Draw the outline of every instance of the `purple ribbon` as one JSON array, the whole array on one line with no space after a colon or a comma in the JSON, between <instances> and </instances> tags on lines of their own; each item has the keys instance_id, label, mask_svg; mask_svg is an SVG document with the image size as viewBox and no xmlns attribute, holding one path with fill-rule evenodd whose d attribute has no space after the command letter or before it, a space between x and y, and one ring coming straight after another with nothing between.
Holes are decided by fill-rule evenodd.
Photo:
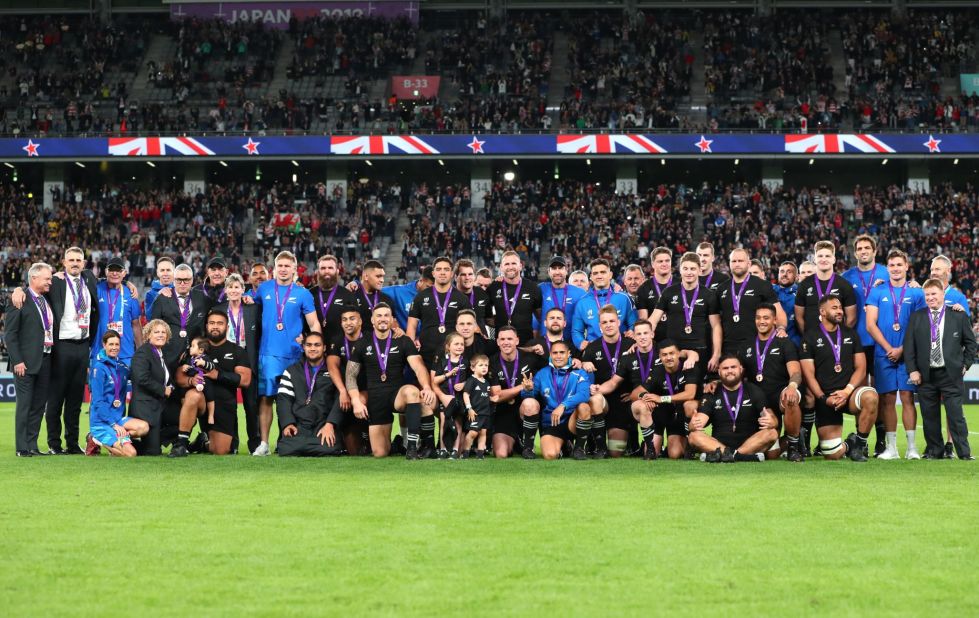
<instances>
[{"instance_id":1,"label":"purple ribbon","mask_svg":"<svg viewBox=\"0 0 979 618\"><path fill-rule=\"evenodd\" d=\"M552 283L550 291L549 296L554 306L564 311L565 306L567 299L568 290L567 289L567 283L564 288L560 288L563 293L560 304L558 302L555 296L555 290L558 288L555 288Z\"/></svg>"},{"instance_id":2,"label":"purple ribbon","mask_svg":"<svg viewBox=\"0 0 979 618\"><path fill-rule=\"evenodd\" d=\"M509 388L514 388L519 369L519 350L517 350L513 363L512 374L508 373L506 367L505 362L501 354L500 361L501 369L504 375L504 378Z\"/></svg>"},{"instance_id":3,"label":"purple ribbon","mask_svg":"<svg viewBox=\"0 0 979 618\"><path fill-rule=\"evenodd\" d=\"M107 289L106 296L107 296L108 310L108 317L107 321L109 322L113 321L115 314L115 308L120 305L119 301L122 294L121 290ZM114 303L112 299L112 292L116 291L116 298ZM120 314L120 321L122 317Z\"/></svg>"},{"instance_id":4,"label":"purple ribbon","mask_svg":"<svg viewBox=\"0 0 979 618\"><path fill-rule=\"evenodd\" d=\"M614 356L610 351L608 346L603 336L602 340L602 346L607 358L613 374L616 374L622 342L621 336L616 343Z\"/></svg>"},{"instance_id":5,"label":"purple ribbon","mask_svg":"<svg viewBox=\"0 0 979 618\"><path fill-rule=\"evenodd\" d=\"M217 304L223 303L225 298L226 291L222 288L218 296ZM212 292L209 292L206 283L202 283L200 287L201 291L207 296L210 297ZM212 291L214 289L212 286Z\"/></svg>"},{"instance_id":6,"label":"purple ribbon","mask_svg":"<svg viewBox=\"0 0 979 618\"><path fill-rule=\"evenodd\" d=\"M837 327L836 334L836 342L834 343L830 336L829 332L825 328L821 321L819 327L829 343L835 360L835 365L841 365L841 348L842 344L841 329Z\"/></svg>"},{"instance_id":7,"label":"purple ribbon","mask_svg":"<svg viewBox=\"0 0 979 618\"><path fill-rule=\"evenodd\" d=\"M181 304L181 299L178 295L177 301L180 312L180 330L185 331L189 319L189 315L191 307L191 303L189 295L182 300L185 301Z\"/></svg>"},{"instance_id":8,"label":"purple ribbon","mask_svg":"<svg viewBox=\"0 0 979 618\"><path fill-rule=\"evenodd\" d=\"M237 320L233 310L229 303L228 313L237 344L242 347L244 347L244 343L242 335L243 333L243 306L239 305Z\"/></svg>"},{"instance_id":9,"label":"purple ribbon","mask_svg":"<svg viewBox=\"0 0 979 618\"><path fill-rule=\"evenodd\" d=\"M732 406L728 398L727 389L722 386L722 397L729 416L732 421L732 428L736 429L737 420L743 400L744 388L743 382L739 386L736 401L734 406Z\"/></svg>"},{"instance_id":10,"label":"purple ribbon","mask_svg":"<svg viewBox=\"0 0 979 618\"><path fill-rule=\"evenodd\" d=\"M603 306L599 299L598 295L598 291L593 288L592 290L592 294L596 303L599 312ZM604 290L603 289L603 293L607 295L612 289Z\"/></svg>"},{"instance_id":11,"label":"purple ribbon","mask_svg":"<svg viewBox=\"0 0 979 618\"><path fill-rule=\"evenodd\" d=\"M775 337L770 334L769 338L766 341L763 349L759 346L760 338L756 337L755 347L756 355L756 359L757 373L762 375L763 371L764 362L770 349L773 344Z\"/></svg>"},{"instance_id":12,"label":"purple ribbon","mask_svg":"<svg viewBox=\"0 0 979 618\"><path fill-rule=\"evenodd\" d=\"M675 388L672 382L671 377L668 371L664 368L665 384L669 393L672 398L675 392Z\"/></svg>"},{"instance_id":13,"label":"purple ribbon","mask_svg":"<svg viewBox=\"0 0 979 618\"><path fill-rule=\"evenodd\" d=\"M444 301L440 302L438 291L433 286L432 290L435 302L440 325L444 327L445 325L447 310L452 289L450 288L445 294Z\"/></svg>"},{"instance_id":14,"label":"purple ribbon","mask_svg":"<svg viewBox=\"0 0 979 618\"><path fill-rule=\"evenodd\" d=\"M307 393L306 404L310 403L318 374L322 366L322 363L318 365L312 366L305 362L303 363L305 381L307 388ZM313 372L309 372L311 368Z\"/></svg>"},{"instance_id":15,"label":"purple ribbon","mask_svg":"<svg viewBox=\"0 0 979 618\"><path fill-rule=\"evenodd\" d=\"M740 313L740 301L745 291L750 279L750 275L747 275L737 291L735 288L735 283L732 276L731 283L732 303L735 315Z\"/></svg>"},{"instance_id":16,"label":"purple ribbon","mask_svg":"<svg viewBox=\"0 0 979 618\"><path fill-rule=\"evenodd\" d=\"M277 323L283 323L283 319L284 309L294 284L290 283L286 290L284 299L280 302L279 291L279 284L274 281L274 286L276 310ZM322 302L322 297L320 299Z\"/></svg>"},{"instance_id":17,"label":"purple ribbon","mask_svg":"<svg viewBox=\"0 0 979 618\"><path fill-rule=\"evenodd\" d=\"M67 286L73 297L73 302L77 317L82 315L85 305L84 289L80 277L78 281L77 291L72 285L72 279L75 279L69 276L68 279Z\"/></svg>"},{"instance_id":18,"label":"purple ribbon","mask_svg":"<svg viewBox=\"0 0 979 618\"><path fill-rule=\"evenodd\" d=\"M453 376L447 376L447 380L449 385L450 393L455 394L454 386L458 383L460 377L458 373ZM451 359L448 355L446 359L447 362L445 368L446 374L456 367L462 367L463 361L461 357L457 365L453 366Z\"/></svg>"},{"instance_id":19,"label":"purple ribbon","mask_svg":"<svg viewBox=\"0 0 979 618\"><path fill-rule=\"evenodd\" d=\"M508 323L512 322L512 316L519 298L522 286L522 278L517 285L512 305L509 301L507 285L505 281L502 284L504 306L507 316Z\"/></svg>"},{"instance_id":20,"label":"purple ribbon","mask_svg":"<svg viewBox=\"0 0 979 618\"><path fill-rule=\"evenodd\" d=\"M863 289L865 300L868 296L873 286L874 278L876 274L877 268L877 263L871 270L869 280L865 280L861 272L857 268L859 278Z\"/></svg>"},{"instance_id":21,"label":"purple ribbon","mask_svg":"<svg viewBox=\"0 0 979 618\"><path fill-rule=\"evenodd\" d=\"M468 298L469 298L471 307L474 309L476 308L475 292L475 288L472 288L469 293Z\"/></svg>"},{"instance_id":22,"label":"purple ribbon","mask_svg":"<svg viewBox=\"0 0 979 618\"><path fill-rule=\"evenodd\" d=\"M896 298L894 289L889 280L888 284L891 296L893 302L894 324L899 324L899 318L904 299L909 285L906 283L902 286L900 298Z\"/></svg>"},{"instance_id":23,"label":"purple ribbon","mask_svg":"<svg viewBox=\"0 0 979 618\"><path fill-rule=\"evenodd\" d=\"M672 274L668 282L661 287L656 279L654 274L654 276L651 280L653 286L656 291L658 297L662 296L663 290L667 288L673 284L673 279Z\"/></svg>"},{"instance_id":24,"label":"purple ribbon","mask_svg":"<svg viewBox=\"0 0 979 618\"><path fill-rule=\"evenodd\" d=\"M704 286L705 287L709 289L712 281L713 276L715 273L715 271L711 270L711 273L707 276L705 277Z\"/></svg>"},{"instance_id":25,"label":"purple ribbon","mask_svg":"<svg viewBox=\"0 0 979 618\"><path fill-rule=\"evenodd\" d=\"M931 341L934 346L939 340L939 329L947 307L943 305L936 320L932 317L933 311L929 309L928 314L930 323Z\"/></svg>"},{"instance_id":26,"label":"purple ribbon","mask_svg":"<svg viewBox=\"0 0 979 618\"><path fill-rule=\"evenodd\" d=\"M393 338L390 333L389 333L385 350L383 354L381 353L379 341L376 336L376 333L372 332L372 337L378 360L378 364L381 371L382 375L386 375L388 356Z\"/></svg>"},{"instance_id":27,"label":"purple ribbon","mask_svg":"<svg viewBox=\"0 0 979 618\"><path fill-rule=\"evenodd\" d=\"M345 334L343 339L346 355L346 359L349 360L351 353L350 342ZM355 342L360 340L360 336L354 340Z\"/></svg>"},{"instance_id":28,"label":"purple ribbon","mask_svg":"<svg viewBox=\"0 0 979 618\"><path fill-rule=\"evenodd\" d=\"M555 396L555 400L559 406L561 405L565 397L571 374L570 370L566 373L562 384L560 388L558 386L555 378L555 374L557 370L552 368L550 379Z\"/></svg>"},{"instance_id":29,"label":"purple ribbon","mask_svg":"<svg viewBox=\"0 0 979 618\"><path fill-rule=\"evenodd\" d=\"M655 350L655 347L645 354L648 360L648 365L644 364L641 356L642 352L637 349L636 354L639 365L641 380L644 384L645 383L650 373L655 362L654 354Z\"/></svg>"},{"instance_id":30,"label":"purple ribbon","mask_svg":"<svg viewBox=\"0 0 979 618\"><path fill-rule=\"evenodd\" d=\"M111 380L113 385L113 390L114 394L113 403L116 401L121 401L120 397L122 388L122 384L121 373L117 366L115 371L109 374Z\"/></svg>"},{"instance_id":31,"label":"purple ribbon","mask_svg":"<svg viewBox=\"0 0 979 618\"><path fill-rule=\"evenodd\" d=\"M367 303L367 306L370 311L373 311L374 307L378 302L379 298L379 292L375 291L373 295L373 299L368 295L365 288L361 287L361 291ZM332 302L332 295L331 300Z\"/></svg>"},{"instance_id":32,"label":"purple ribbon","mask_svg":"<svg viewBox=\"0 0 979 618\"><path fill-rule=\"evenodd\" d=\"M820 281L818 275L814 275L814 284L816 288L817 292L817 300L821 300L823 296L831 292L834 280L835 280L835 273L832 273L828 281L826 288L824 292L820 285Z\"/></svg>"},{"instance_id":33,"label":"purple ribbon","mask_svg":"<svg viewBox=\"0 0 979 618\"><path fill-rule=\"evenodd\" d=\"M686 289L681 285L681 296L683 303L683 308L686 326L691 326L693 312L695 308L696 301L699 295L699 286L696 287L693 292L693 296L690 302L688 303L686 295Z\"/></svg>"},{"instance_id":34,"label":"purple ribbon","mask_svg":"<svg viewBox=\"0 0 979 618\"><path fill-rule=\"evenodd\" d=\"M51 322L52 318L48 316L48 308L47 303L43 296L35 295L32 290L28 289L28 292L37 306L41 314L43 327L46 333L51 331Z\"/></svg>"},{"instance_id":35,"label":"purple ribbon","mask_svg":"<svg viewBox=\"0 0 979 618\"><path fill-rule=\"evenodd\" d=\"M318 292L318 296L322 310L323 316L323 320L326 321L328 312L331 307L336 294L340 286L339 285L335 285L325 303L323 300L323 291L321 287Z\"/></svg>"}]
</instances>

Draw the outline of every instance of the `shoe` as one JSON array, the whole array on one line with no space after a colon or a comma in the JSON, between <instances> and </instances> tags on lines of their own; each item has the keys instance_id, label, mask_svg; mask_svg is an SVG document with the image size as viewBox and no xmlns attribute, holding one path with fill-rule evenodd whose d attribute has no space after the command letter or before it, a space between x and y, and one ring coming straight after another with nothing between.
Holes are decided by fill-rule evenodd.
<instances>
[{"instance_id":1,"label":"shoe","mask_svg":"<svg viewBox=\"0 0 979 618\"><path fill-rule=\"evenodd\" d=\"M649 461L656 460L658 457L654 446L650 444L644 449L643 456L643 460Z\"/></svg>"},{"instance_id":2,"label":"shoe","mask_svg":"<svg viewBox=\"0 0 979 618\"><path fill-rule=\"evenodd\" d=\"M64 452L64 454L69 455L84 455L86 452L76 445L70 445Z\"/></svg>"},{"instance_id":3,"label":"shoe","mask_svg":"<svg viewBox=\"0 0 979 618\"><path fill-rule=\"evenodd\" d=\"M845 440L847 447L847 454L852 461L857 462L864 462L868 461L868 457L862 445L858 444L856 433L850 433Z\"/></svg>"},{"instance_id":4,"label":"shoe","mask_svg":"<svg viewBox=\"0 0 979 618\"><path fill-rule=\"evenodd\" d=\"M893 460L900 459L900 456L895 446L891 448L886 448L881 454L877 455L877 459L886 460Z\"/></svg>"},{"instance_id":5,"label":"shoe","mask_svg":"<svg viewBox=\"0 0 979 618\"><path fill-rule=\"evenodd\" d=\"M791 443L789 443L787 453L787 460L791 462L798 463L803 462L805 458L804 454L802 450L798 444L794 445Z\"/></svg>"},{"instance_id":6,"label":"shoe","mask_svg":"<svg viewBox=\"0 0 979 618\"><path fill-rule=\"evenodd\" d=\"M85 456L96 456L100 455L101 451L101 446L97 444L91 434L90 432L86 437L86 448L84 452Z\"/></svg>"},{"instance_id":7,"label":"shoe","mask_svg":"<svg viewBox=\"0 0 979 618\"><path fill-rule=\"evenodd\" d=\"M168 456L170 458L181 458L189 456L189 451L187 447L182 444L176 444L171 450Z\"/></svg>"},{"instance_id":8,"label":"shoe","mask_svg":"<svg viewBox=\"0 0 979 618\"><path fill-rule=\"evenodd\" d=\"M30 451L31 455L36 457L39 456L47 456L48 454L49 453L42 452L37 449L31 449Z\"/></svg>"},{"instance_id":9,"label":"shoe","mask_svg":"<svg viewBox=\"0 0 979 618\"><path fill-rule=\"evenodd\" d=\"M472 456L469 451L463 451L460 457L460 459L468 459L472 458Z\"/></svg>"},{"instance_id":10,"label":"shoe","mask_svg":"<svg viewBox=\"0 0 979 618\"><path fill-rule=\"evenodd\" d=\"M417 446L412 444L407 447L405 454L405 460L416 460L420 459Z\"/></svg>"},{"instance_id":11,"label":"shoe","mask_svg":"<svg viewBox=\"0 0 979 618\"><path fill-rule=\"evenodd\" d=\"M918 451L914 448L911 448L906 451L905 459L910 460L920 460L922 457Z\"/></svg>"},{"instance_id":12,"label":"shoe","mask_svg":"<svg viewBox=\"0 0 979 618\"><path fill-rule=\"evenodd\" d=\"M574 447L572 451L571 457L575 460L581 461L582 460L586 460L588 457L583 447Z\"/></svg>"},{"instance_id":13,"label":"shoe","mask_svg":"<svg viewBox=\"0 0 979 618\"><path fill-rule=\"evenodd\" d=\"M438 459L448 459L449 457L449 451L444 448L440 448L442 449L438 449L437 454Z\"/></svg>"},{"instance_id":14,"label":"shoe","mask_svg":"<svg viewBox=\"0 0 979 618\"><path fill-rule=\"evenodd\" d=\"M18 450L20 451L16 451L16 456L19 457L33 457L32 453L28 450Z\"/></svg>"},{"instance_id":15,"label":"shoe","mask_svg":"<svg viewBox=\"0 0 979 618\"><path fill-rule=\"evenodd\" d=\"M720 455L720 463L733 463L737 460L733 450L727 447L725 447Z\"/></svg>"},{"instance_id":16,"label":"shoe","mask_svg":"<svg viewBox=\"0 0 979 618\"><path fill-rule=\"evenodd\" d=\"M705 454L704 461L708 463L720 463L722 458L721 449L718 448L711 452Z\"/></svg>"},{"instance_id":17,"label":"shoe","mask_svg":"<svg viewBox=\"0 0 979 618\"><path fill-rule=\"evenodd\" d=\"M944 452L944 458L949 459L955 459L954 451L953 442L946 442Z\"/></svg>"},{"instance_id":18,"label":"shoe","mask_svg":"<svg viewBox=\"0 0 979 618\"><path fill-rule=\"evenodd\" d=\"M209 439L207 433L202 431L198 433L198 435L193 442L188 445L187 449L189 453L204 453L209 452Z\"/></svg>"},{"instance_id":19,"label":"shoe","mask_svg":"<svg viewBox=\"0 0 979 618\"><path fill-rule=\"evenodd\" d=\"M523 449L522 454L523 459L528 460L532 460L536 458L536 455L532 446L528 446Z\"/></svg>"},{"instance_id":20,"label":"shoe","mask_svg":"<svg viewBox=\"0 0 979 618\"><path fill-rule=\"evenodd\" d=\"M405 448L403 436L399 435L392 440L390 453L393 455L401 455L406 454L406 448Z\"/></svg>"},{"instance_id":21,"label":"shoe","mask_svg":"<svg viewBox=\"0 0 979 618\"><path fill-rule=\"evenodd\" d=\"M457 460L460 459L460 454L458 450L459 449L453 449L449 455L449 459L453 460Z\"/></svg>"},{"instance_id":22,"label":"shoe","mask_svg":"<svg viewBox=\"0 0 979 618\"><path fill-rule=\"evenodd\" d=\"M252 456L261 457L270 456L270 451L268 443L262 441L253 453L252 451Z\"/></svg>"},{"instance_id":23,"label":"shoe","mask_svg":"<svg viewBox=\"0 0 979 618\"><path fill-rule=\"evenodd\" d=\"M67 455L67 452L59 446L60 447L54 447L50 448L46 453L48 455Z\"/></svg>"},{"instance_id":24,"label":"shoe","mask_svg":"<svg viewBox=\"0 0 979 618\"><path fill-rule=\"evenodd\" d=\"M974 461L975 457L970 454L965 456L960 457L958 458L962 461Z\"/></svg>"},{"instance_id":25,"label":"shoe","mask_svg":"<svg viewBox=\"0 0 979 618\"><path fill-rule=\"evenodd\" d=\"M592 455L593 459L607 459L610 457L609 452L605 449L600 448L596 448Z\"/></svg>"},{"instance_id":26,"label":"shoe","mask_svg":"<svg viewBox=\"0 0 979 618\"><path fill-rule=\"evenodd\" d=\"M759 456L760 454L755 453L751 454L743 454L739 452L734 454L734 461L739 462L755 462L755 463L763 461L763 455L761 459Z\"/></svg>"},{"instance_id":27,"label":"shoe","mask_svg":"<svg viewBox=\"0 0 979 618\"><path fill-rule=\"evenodd\" d=\"M883 437L878 437L875 443L874 452L874 457L878 458L887 450L885 441Z\"/></svg>"},{"instance_id":28,"label":"shoe","mask_svg":"<svg viewBox=\"0 0 979 618\"><path fill-rule=\"evenodd\" d=\"M418 449L417 456L418 459L436 459L437 455L435 449L427 445L423 445Z\"/></svg>"},{"instance_id":29,"label":"shoe","mask_svg":"<svg viewBox=\"0 0 979 618\"><path fill-rule=\"evenodd\" d=\"M945 459L944 453L937 455L927 451L921 455L921 459L928 460L938 460Z\"/></svg>"},{"instance_id":30,"label":"shoe","mask_svg":"<svg viewBox=\"0 0 979 618\"><path fill-rule=\"evenodd\" d=\"M481 450L477 449L476 454L476 459L480 460L484 460L485 458L485 450Z\"/></svg>"}]
</instances>

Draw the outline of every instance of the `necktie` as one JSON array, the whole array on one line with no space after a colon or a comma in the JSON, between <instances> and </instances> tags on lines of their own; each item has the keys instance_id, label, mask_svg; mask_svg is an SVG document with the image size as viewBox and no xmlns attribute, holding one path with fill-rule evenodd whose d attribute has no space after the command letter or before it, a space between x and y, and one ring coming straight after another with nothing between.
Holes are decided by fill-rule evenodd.
<instances>
[{"instance_id":1,"label":"necktie","mask_svg":"<svg viewBox=\"0 0 979 618\"><path fill-rule=\"evenodd\" d=\"M930 360L931 366L936 367L944 366L940 326L942 326L938 323L939 315L939 311L932 311L932 318L936 325L936 329L938 336L937 345L932 346L930 352Z\"/></svg>"}]
</instances>

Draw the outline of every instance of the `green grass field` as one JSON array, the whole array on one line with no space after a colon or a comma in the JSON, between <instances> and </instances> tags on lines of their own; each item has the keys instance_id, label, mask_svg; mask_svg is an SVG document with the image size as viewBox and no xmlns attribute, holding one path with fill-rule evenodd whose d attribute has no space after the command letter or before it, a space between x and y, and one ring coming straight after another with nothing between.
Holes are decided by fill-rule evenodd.
<instances>
[{"instance_id":1,"label":"green grass field","mask_svg":"<svg viewBox=\"0 0 979 618\"><path fill-rule=\"evenodd\" d=\"M0 605L3 615L292 615L644 615L977 616L979 471L976 461L825 462L712 465L683 461L421 461L354 459L296 460L195 456L182 460L61 457L18 459L13 454L13 404L2 404L0 438ZM968 415L979 428L979 408Z\"/></svg>"}]
</instances>

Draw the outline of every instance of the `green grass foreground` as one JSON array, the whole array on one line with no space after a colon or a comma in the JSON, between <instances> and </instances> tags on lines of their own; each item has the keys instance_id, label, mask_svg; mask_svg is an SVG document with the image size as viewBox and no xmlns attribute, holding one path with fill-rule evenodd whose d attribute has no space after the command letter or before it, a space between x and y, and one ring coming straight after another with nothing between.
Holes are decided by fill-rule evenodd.
<instances>
[{"instance_id":1,"label":"green grass foreground","mask_svg":"<svg viewBox=\"0 0 979 618\"><path fill-rule=\"evenodd\" d=\"M713 465L684 461L421 461L355 459L297 460L195 456L183 460L62 457L19 459L13 453L13 404L0 405L0 606L5 616L101 615L264 616L474 616L661 615L706 616L975 615L979 582L979 465L960 461L825 462Z\"/></svg>"}]
</instances>

